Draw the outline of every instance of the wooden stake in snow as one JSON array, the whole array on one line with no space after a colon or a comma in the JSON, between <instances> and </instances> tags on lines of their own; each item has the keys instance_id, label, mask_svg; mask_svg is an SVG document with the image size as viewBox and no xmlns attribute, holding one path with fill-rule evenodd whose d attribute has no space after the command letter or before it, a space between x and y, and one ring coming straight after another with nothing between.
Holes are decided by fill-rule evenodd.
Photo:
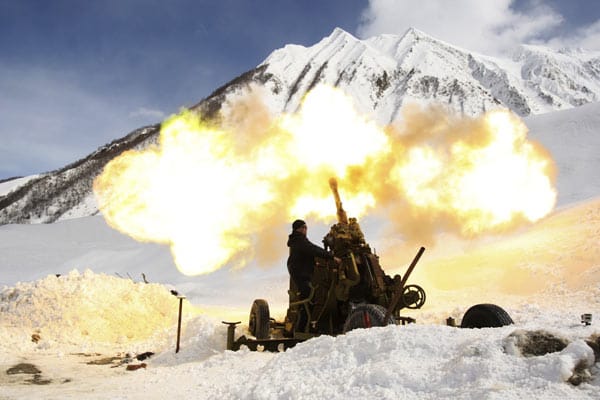
<instances>
[{"instance_id":1,"label":"wooden stake in snow","mask_svg":"<svg viewBox=\"0 0 600 400\"><path fill-rule=\"evenodd\" d=\"M182 295L180 295L175 291L172 290L171 293L175 295L179 300L179 310L178 319L177 336L176 351L174 352L178 353L180 348L180 335L181 331L182 311L182 305L183 301L186 297Z\"/></svg>"}]
</instances>

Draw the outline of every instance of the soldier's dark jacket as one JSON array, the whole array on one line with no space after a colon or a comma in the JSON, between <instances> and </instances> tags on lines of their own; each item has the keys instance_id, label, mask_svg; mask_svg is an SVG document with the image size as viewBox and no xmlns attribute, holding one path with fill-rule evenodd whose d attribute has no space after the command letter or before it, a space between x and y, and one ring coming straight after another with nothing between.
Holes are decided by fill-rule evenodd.
<instances>
[{"instance_id":1,"label":"soldier's dark jacket","mask_svg":"<svg viewBox=\"0 0 600 400\"><path fill-rule=\"evenodd\" d=\"M318 257L326 259L333 259L333 255L327 252L322 248L310 242L306 236L300 232L294 231L289 236L287 243L287 245L290 249L290 251L287 263L288 270L294 279L299 278L310 279L314 271L315 263L314 257Z\"/></svg>"}]
</instances>

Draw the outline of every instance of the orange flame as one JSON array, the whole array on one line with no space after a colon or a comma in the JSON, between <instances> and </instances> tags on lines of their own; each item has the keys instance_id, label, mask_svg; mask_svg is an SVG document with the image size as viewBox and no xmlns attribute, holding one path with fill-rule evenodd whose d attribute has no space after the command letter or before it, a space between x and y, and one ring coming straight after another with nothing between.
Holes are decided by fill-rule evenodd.
<instances>
[{"instance_id":1,"label":"orange flame","mask_svg":"<svg viewBox=\"0 0 600 400\"><path fill-rule=\"evenodd\" d=\"M409 149L406 158L398 162L392 174L398 185L402 186L407 198L412 199L412 205L431 214L449 214L461 219L461 234L475 234L510 225L515 219L524 218L533 223L552 211L556 200L556 192L550 179L552 162L545 153L533 143L526 140L527 127L514 115L507 111L493 111L484 115L474 132L480 136L471 141L468 136L444 143L442 148L435 148L427 144L417 145Z\"/></svg>"},{"instance_id":2,"label":"orange flame","mask_svg":"<svg viewBox=\"0 0 600 400\"><path fill-rule=\"evenodd\" d=\"M402 125L384 129L356 111L351 98L336 89L320 85L306 96L298 113L272 117L254 93L224 106L220 127L208 125L192 112L184 112L163 122L158 145L139 151L128 151L111 161L94 183L94 191L100 209L109 225L141 241L153 241L170 245L175 262L182 273L190 275L207 273L226 265L241 267L256 258L265 262L277 260L286 248L274 232L283 222L310 215L328 222L335 218L335 210L328 186L329 177L337 177L346 212L355 217L381 210L392 210L388 218L399 233L413 234L415 225L428 235L441 228L466 235L512 226L525 220L534 221L552 211L556 197L551 178L552 162L543 150L526 140L526 127L510 112L494 112L477 119L456 118L438 109L418 110L406 108Z\"/></svg>"}]
</instances>

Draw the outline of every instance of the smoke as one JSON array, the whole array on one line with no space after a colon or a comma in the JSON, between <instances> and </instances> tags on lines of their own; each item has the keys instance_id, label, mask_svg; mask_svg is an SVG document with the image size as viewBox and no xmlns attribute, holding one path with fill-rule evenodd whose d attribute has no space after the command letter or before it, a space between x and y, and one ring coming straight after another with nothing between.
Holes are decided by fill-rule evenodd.
<instances>
[{"instance_id":1,"label":"smoke","mask_svg":"<svg viewBox=\"0 0 600 400\"><path fill-rule=\"evenodd\" d=\"M145 150L127 152L110 162L94 183L94 191L102 213L109 224L139 240L170 244L177 267L185 274L207 273L223 266L242 267L252 261L260 265L270 265L283 256L285 249L282 227L297 218L313 218L328 223L335 222L336 209L328 184L330 178L337 178L343 203L349 216L360 218L367 215L380 218L392 235L426 244L442 232L465 236L472 236L509 229L541 218L552 210L557 196L553 186L553 164L547 153L526 138L526 126L509 111L493 112L477 118L458 116L439 106L406 106L399 122L393 126L379 127L369 117L356 113L352 99L339 90L319 85L307 95L297 113L274 115L264 103L259 89L240 95L223 106L218 120L207 123L191 111L172 117L163 124L159 144Z\"/></svg>"},{"instance_id":2,"label":"smoke","mask_svg":"<svg viewBox=\"0 0 600 400\"><path fill-rule=\"evenodd\" d=\"M409 105L404 107L401 122L387 128L393 146L392 157L384 171L392 171L387 175L379 175L392 183L381 187L382 192L378 193L379 204L389 209L392 233L418 243L432 244L438 233L449 233L465 237L473 237L481 234L503 232L540 219L552 210L557 199L554 185L556 174L555 165L547 151L540 145L526 138L527 128L517 116L507 111L494 112L475 118L455 114L438 105L423 106Z\"/></svg>"}]
</instances>

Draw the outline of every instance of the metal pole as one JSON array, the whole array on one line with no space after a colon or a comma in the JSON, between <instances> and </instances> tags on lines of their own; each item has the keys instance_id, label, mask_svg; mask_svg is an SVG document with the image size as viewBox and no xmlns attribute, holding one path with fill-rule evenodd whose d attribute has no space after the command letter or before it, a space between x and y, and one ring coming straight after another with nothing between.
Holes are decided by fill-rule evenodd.
<instances>
[{"instance_id":1,"label":"metal pole","mask_svg":"<svg viewBox=\"0 0 600 400\"><path fill-rule=\"evenodd\" d=\"M237 348L234 348L235 342L234 338L235 334L236 325L241 323L241 321L235 322L230 322L222 321L222 323L228 325L227 336L227 350L238 350L239 348L239 344Z\"/></svg>"},{"instance_id":2,"label":"metal pole","mask_svg":"<svg viewBox=\"0 0 600 400\"><path fill-rule=\"evenodd\" d=\"M180 348L180 335L181 331L182 313L182 306L183 300L186 296L176 296L179 300L179 312L178 321L177 336L176 351L174 352L178 353Z\"/></svg>"},{"instance_id":3,"label":"metal pole","mask_svg":"<svg viewBox=\"0 0 600 400\"><path fill-rule=\"evenodd\" d=\"M425 249L424 247L420 247L420 248L417 253L403 277L400 284L400 287L403 288L408 278L414 269L419 260L423 253L424 253Z\"/></svg>"},{"instance_id":4,"label":"metal pole","mask_svg":"<svg viewBox=\"0 0 600 400\"><path fill-rule=\"evenodd\" d=\"M388 325L387 324L390 317L393 313L399 301L402 296L402 292L405 284L408 278L412 272L423 253L426 249L421 246L406 272L400 283L394 289L394 293L390 303L387 309L384 319L384 324Z\"/></svg>"}]
</instances>

